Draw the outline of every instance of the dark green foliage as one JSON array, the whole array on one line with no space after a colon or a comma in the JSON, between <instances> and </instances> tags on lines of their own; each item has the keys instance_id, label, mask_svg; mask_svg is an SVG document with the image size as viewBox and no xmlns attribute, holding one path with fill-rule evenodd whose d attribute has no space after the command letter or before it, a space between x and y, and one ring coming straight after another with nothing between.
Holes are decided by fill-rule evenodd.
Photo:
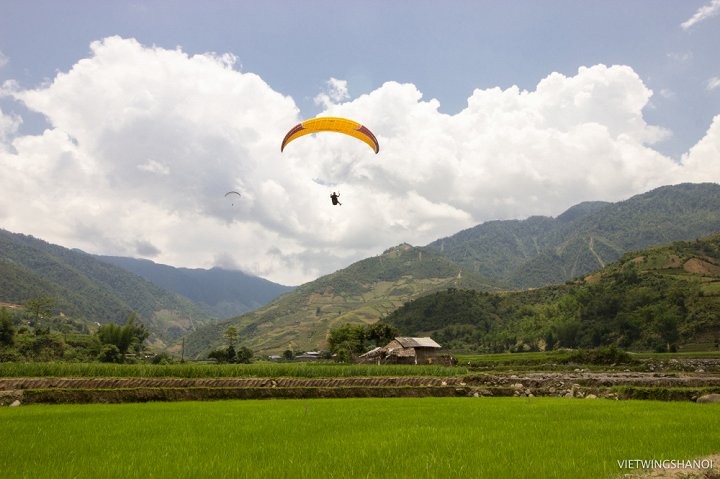
<instances>
[{"instance_id":1,"label":"dark green foliage","mask_svg":"<svg viewBox=\"0 0 720 479\"><path fill-rule=\"evenodd\" d=\"M33 316L36 322L42 315L42 317L51 315L53 308L57 302L55 298L47 295L38 295L27 300L25 304L25 309Z\"/></svg>"},{"instance_id":2,"label":"dark green foliage","mask_svg":"<svg viewBox=\"0 0 720 479\"><path fill-rule=\"evenodd\" d=\"M113 363L121 363L124 361L124 357L120 350L116 345L112 344L104 344L100 354L97 359L102 362Z\"/></svg>"},{"instance_id":3,"label":"dark green foliage","mask_svg":"<svg viewBox=\"0 0 720 479\"><path fill-rule=\"evenodd\" d=\"M412 330L417 331L434 331L438 338L447 339L467 331L477 331L482 334L488 331L492 322L497 319L498 307L501 300L497 294L478 292L471 290L459 290L451 288L443 292L438 292L419 298L388 316L385 321L396 326L401 332ZM461 328L468 325L470 328Z\"/></svg>"},{"instance_id":4,"label":"dark green foliage","mask_svg":"<svg viewBox=\"0 0 720 479\"><path fill-rule=\"evenodd\" d=\"M100 340L103 345L114 345L118 350L121 355L127 354L132 347L136 353L142 350L144 341L148 338L148 333L142 323L136 323L136 315L131 315L126 324L122 326L112 323L101 326L97 333Z\"/></svg>"},{"instance_id":5,"label":"dark green foliage","mask_svg":"<svg viewBox=\"0 0 720 479\"><path fill-rule=\"evenodd\" d=\"M397 328L383 322L377 322L366 326L365 325L364 336L365 341L375 345L385 345L399 335L399 332Z\"/></svg>"},{"instance_id":6,"label":"dark green foliage","mask_svg":"<svg viewBox=\"0 0 720 479\"><path fill-rule=\"evenodd\" d=\"M208 355L208 359L214 359L218 363L222 364L230 362L230 357L229 353L228 348L220 348L210 352ZM232 352L234 353L234 349Z\"/></svg>"},{"instance_id":7,"label":"dark green foliage","mask_svg":"<svg viewBox=\"0 0 720 479\"><path fill-rule=\"evenodd\" d=\"M337 328L331 329L328 338L328 342L329 348L332 353L336 354L339 361L347 361L357 354L364 352L364 337L365 325L355 324L345 324Z\"/></svg>"},{"instance_id":8,"label":"dark green foliage","mask_svg":"<svg viewBox=\"0 0 720 479\"><path fill-rule=\"evenodd\" d=\"M174 361L171 355L165 352L162 352L157 354L152 357L151 362L153 364L159 365L163 365L172 364Z\"/></svg>"},{"instance_id":9,"label":"dark green foliage","mask_svg":"<svg viewBox=\"0 0 720 479\"><path fill-rule=\"evenodd\" d=\"M208 354L208 358L213 359L218 363L224 364L225 363L236 363L249 364L251 361L254 353L248 347L241 347L236 351L232 344L225 348L219 348L212 351Z\"/></svg>"},{"instance_id":10,"label":"dark green foliage","mask_svg":"<svg viewBox=\"0 0 720 479\"><path fill-rule=\"evenodd\" d=\"M354 356L362 353L377 346L383 346L399 335L399 330L395 327L387 323L379 322L370 325L354 324L344 324L337 328L331 329L328 336L328 343L331 353L335 354L339 361L348 361Z\"/></svg>"},{"instance_id":11,"label":"dark green foliage","mask_svg":"<svg viewBox=\"0 0 720 479\"><path fill-rule=\"evenodd\" d=\"M12 347L15 342L15 334L16 332L10 315L6 308L0 308L0 346L7 346Z\"/></svg>"},{"instance_id":12,"label":"dark green foliage","mask_svg":"<svg viewBox=\"0 0 720 479\"><path fill-rule=\"evenodd\" d=\"M248 347L242 346L237 350L236 357L236 362L242 364L250 364L254 354Z\"/></svg>"},{"instance_id":13,"label":"dark green foliage","mask_svg":"<svg viewBox=\"0 0 720 479\"><path fill-rule=\"evenodd\" d=\"M66 346L63 339L60 335L44 330L37 330L35 335L23 335L17 338L16 348L19 354L26 360L39 361L53 361L63 359Z\"/></svg>"},{"instance_id":14,"label":"dark green foliage","mask_svg":"<svg viewBox=\"0 0 720 479\"><path fill-rule=\"evenodd\" d=\"M100 353L101 345L96 335L89 333L86 323L71 318L60 316L54 316L48 317L27 311L21 308L14 309L2 308L0 312L0 361L95 361Z\"/></svg>"},{"instance_id":15,"label":"dark green foliage","mask_svg":"<svg viewBox=\"0 0 720 479\"><path fill-rule=\"evenodd\" d=\"M583 349L575 351L562 361L568 363L603 365L608 365L619 364L628 365L638 363L630 354L613 346L590 350Z\"/></svg>"}]
</instances>

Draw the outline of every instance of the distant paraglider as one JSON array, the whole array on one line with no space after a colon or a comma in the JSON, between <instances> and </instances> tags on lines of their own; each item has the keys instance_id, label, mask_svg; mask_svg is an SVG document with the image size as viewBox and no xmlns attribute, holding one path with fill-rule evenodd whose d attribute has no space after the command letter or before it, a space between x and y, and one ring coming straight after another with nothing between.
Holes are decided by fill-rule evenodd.
<instances>
[{"instance_id":1,"label":"distant paraglider","mask_svg":"<svg viewBox=\"0 0 720 479\"><path fill-rule=\"evenodd\" d=\"M237 195L238 198L241 198L242 196L239 192L235 191L229 191L224 195L226 198L230 196L231 198L235 198L234 197L233 195ZM234 207L234 203L235 202L231 203Z\"/></svg>"}]
</instances>

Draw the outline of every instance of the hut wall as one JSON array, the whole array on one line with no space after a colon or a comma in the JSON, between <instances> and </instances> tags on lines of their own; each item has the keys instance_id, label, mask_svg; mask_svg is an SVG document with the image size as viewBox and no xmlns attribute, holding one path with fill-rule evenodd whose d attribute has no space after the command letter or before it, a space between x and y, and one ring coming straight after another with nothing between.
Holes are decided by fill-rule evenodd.
<instances>
[{"instance_id":1,"label":"hut wall","mask_svg":"<svg viewBox=\"0 0 720 479\"><path fill-rule=\"evenodd\" d=\"M426 364L434 362L439 353L436 348L416 348L415 349L417 364Z\"/></svg>"}]
</instances>

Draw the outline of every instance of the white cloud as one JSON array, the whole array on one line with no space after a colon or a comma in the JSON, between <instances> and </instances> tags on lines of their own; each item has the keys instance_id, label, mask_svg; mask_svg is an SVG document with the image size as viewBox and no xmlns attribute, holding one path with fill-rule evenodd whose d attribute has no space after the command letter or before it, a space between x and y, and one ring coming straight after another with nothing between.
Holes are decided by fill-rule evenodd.
<instances>
[{"instance_id":1,"label":"white cloud","mask_svg":"<svg viewBox=\"0 0 720 479\"><path fill-rule=\"evenodd\" d=\"M404 241L421 245L486 220L516 218L537 214L556 215L581 200L620 200L660 185L688 181L718 181L718 120L680 165L651 148L669 133L646 122L643 115L652 93L630 67L598 65L580 68L573 77L552 72L532 90L490 88L474 90L465 109L454 116L440 113L437 100L425 100L415 85L388 82L371 92L349 101L347 82L331 78L323 114L350 117L370 127L382 146L377 156L364 143L339 134L305 136L280 153L280 142L285 132L299 121L297 105L255 75L234 70L234 57L211 54L190 56L181 51L141 46L136 40L113 37L91 44L92 54L37 89L7 88L8 93L47 117L52 128L37 136L19 136L6 115L1 117L15 151L1 154L0 227L94 253L152 257L156 261L178 266L201 267L230 264L280 283L299 284ZM330 191L340 190L343 207L330 206ZM223 194L231 190L241 191L242 198L229 203Z\"/></svg>"},{"instance_id":2,"label":"white cloud","mask_svg":"<svg viewBox=\"0 0 720 479\"><path fill-rule=\"evenodd\" d=\"M169 166L166 165L155 160L149 160L145 163L137 166L138 169L149 172L164 176L169 175L171 171Z\"/></svg>"},{"instance_id":3,"label":"white cloud","mask_svg":"<svg viewBox=\"0 0 720 479\"><path fill-rule=\"evenodd\" d=\"M8 57L0 50L0 68L4 67L9 61Z\"/></svg>"},{"instance_id":4,"label":"white cloud","mask_svg":"<svg viewBox=\"0 0 720 479\"><path fill-rule=\"evenodd\" d=\"M16 115L6 115L0 108L0 151L2 151L3 145L8 145L9 141L16 133L19 127L22 123L22 119Z\"/></svg>"},{"instance_id":5,"label":"white cloud","mask_svg":"<svg viewBox=\"0 0 720 479\"><path fill-rule=\"evenodd\" d=\"M688 181L702 182L707 181L717 182L720 181L720 146L720 114L715 116L711 125L704 137L684 155L682 159L683 173L684 178Z\"/></svg>"},{"instance_id":6,"label":"white cloud","mask_svg":"<svg viewBox=\"0 0 720 479\"><path fill-rule=\"evenodd\" d=\"M681 27L685 30L687 30L699 23L720 13L720 0L711 0L709 3L701 7L695 12L693 16L681 24Z\"/></svg>"},{"instance_id":7,"label":"white cloud","mask_svg":"<svg viewBox=\"0 0 720 479\"><path fill-rule=\"evenodd\" d=\"M326 83L327 87L326 91L319 93L314 99L315 104L327 108L331 107L336 104L350 98L347 86L347 81L338 79L331 77Z\"/></svg>"},{"instance_id":8,"label":"white cloud","mask_svg":"<svg viewBox=\"0 0 720 479\"><path fill-rule=\"evenodd\" d=\"M687 51L685 52L672 52L667 54L667 58L672 62L678 64L686 64L693 60L693 56L692 52Z\"/></svg>"},{"instance_id":9,"label":"white cloud","mask_svg":"<svg viewBox=\"0 0 720 479\"><path fill-rule=\"evenodd\" d=\"M720 77L714 77L710 79L709 79L707 83L707 90L711 91L715 89L720 88Z\"/></svg>"}]
</instances>

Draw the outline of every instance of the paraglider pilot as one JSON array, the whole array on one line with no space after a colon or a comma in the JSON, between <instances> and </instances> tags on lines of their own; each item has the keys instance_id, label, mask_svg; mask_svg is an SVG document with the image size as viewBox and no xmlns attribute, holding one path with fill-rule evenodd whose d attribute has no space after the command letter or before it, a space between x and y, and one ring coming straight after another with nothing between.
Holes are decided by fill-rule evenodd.
<instances>
[{"instance_id":1,"label":"paraglider pilot","mask_svg":"<svg viewBox=\"0 0 720 479\"><path fill-rule=\"evenodd\" d=\"M330 195L332 202L332 204L335 205L343 205L338 201L339 194L334 192Z\"/></svg>"}]
</instances>

